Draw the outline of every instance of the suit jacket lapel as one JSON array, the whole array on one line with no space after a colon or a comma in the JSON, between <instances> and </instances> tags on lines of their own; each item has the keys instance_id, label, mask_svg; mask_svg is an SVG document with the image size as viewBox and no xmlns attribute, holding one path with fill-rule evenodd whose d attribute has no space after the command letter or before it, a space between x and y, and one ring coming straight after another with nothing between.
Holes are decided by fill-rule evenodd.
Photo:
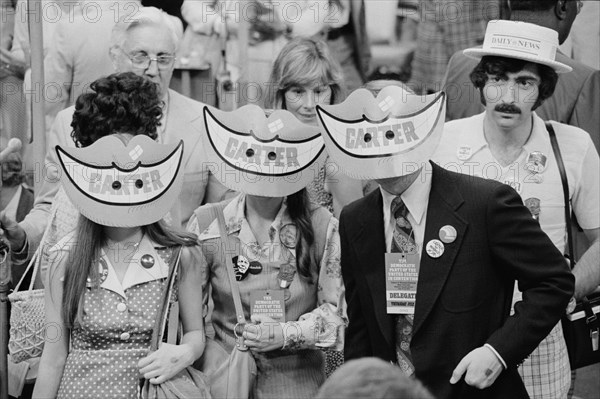
<instances>
[{"instance_id":1,"label":"suit jacket lapel","mask_svg":"<svg viewBox=\"0 0 600 399\"><path fill-rule=\"evenodd\" d=\"M456 211L464 201L461 195L452 183L455 177L451 176L443 169L432 163L433 167L432 184L429 200L423 246L420 263L419 279L417 288L416 305L413 331L413 335L417 334L419 329L431 311L443 288L461 246L468 224ZM457 230L457 236L454 242L444 244L444 253L438 258L432 258L427 254L426 246L429 241L439 238L440 228L449 224Z\"/></svg>"},{"instance_id":2,"label":"suit jacket lapel","mask_svg":"<svg viewBox=\"0 0 600 399\"><path fill-rule=\"evenodd\" d=\"M202 147L201 138L204 133L202 109L204 104L197 102L198 108L191 106L193 100L186 98L180 94L170 89L169 92L169 102L164 142L167 143L174 143L180 140L184 140L185 145L182 166L185 168L192 156L204 156L200 151Z\"/></svg>"},{"instance_id":3,"label":"suit jacket lapel","mask_svg":"<svg viewBox=\"0 0 600 399\"><path fill-rule=\"evenodd\" d=\"M393 316L387 315L386 308L385 259L385 238L383 222L383 201L380 190L377 189L366 197L366 205L358 220L356 234L350 239L356 249L357 257L356 263L363 274L370 289L375 315L381 330L389 345L394 346L393 327Z\"/></svg>"}]
</instances>

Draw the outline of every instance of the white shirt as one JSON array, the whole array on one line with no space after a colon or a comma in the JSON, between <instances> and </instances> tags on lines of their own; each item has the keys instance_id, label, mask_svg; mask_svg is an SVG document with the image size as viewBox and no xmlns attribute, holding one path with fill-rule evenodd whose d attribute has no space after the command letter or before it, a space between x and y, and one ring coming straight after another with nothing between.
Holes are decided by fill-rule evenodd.
<instances>
[{"instance_id":1,"label":"white shirt","mask_svg":"<svg viewBox=\"0 0 600 399\"><path fill-rule=\"evenodd\" d=\"M558 168L544 121L534 113L532 133L516 160L510 165L502 167L493 156L483 133L484 113L475 116L446 123L443 136L433 159L446 169L495 180L512 186L521 196L524 202L532 198L540 201L539 223L542 229L560 251L564 252L565 248L566 226L564 218L564 204L562 184ZM600 227L600 203L599 157L588 133L576 127L552 122L567 173L571 206L581 227L585 229L595 229ZM528 155L534 152L540 152L547 157L545 170L537 174L527 170ZM460 160L458 156L459 148L463 150ZM541 180L536 179L541 176Z\"/></svg>"}]
</instances>

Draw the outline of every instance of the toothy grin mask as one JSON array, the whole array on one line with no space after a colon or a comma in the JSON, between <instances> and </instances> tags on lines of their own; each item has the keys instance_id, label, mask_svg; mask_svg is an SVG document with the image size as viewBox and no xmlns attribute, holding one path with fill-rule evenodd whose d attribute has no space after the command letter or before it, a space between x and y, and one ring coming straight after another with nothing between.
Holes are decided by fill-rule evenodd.
<instances>
[{"instance_id":1,"label":"toothy grin mask","mask_svg":"<svg viewBox=\"0 0 600 399\"><path fill-rule=\"evenodd\" d=\"M445 118L445 94L420 95L412 94L397 86L388 86L381 90L376 99L367 89L356 90L341 104L316 107L319 122L329 155L345 174L356 179L380 179L401 176L412 173L425 164L430 159L440 140Z\"/></svg>"},{"instance_id":2,"label":"toothy grin mask","mask_svg":"<svg viewBox=\"0 0 600 399\"><path fill-rule=\"evenodd\" d=\"M131 227L151 224L163 218L174 204L181 190L183 173L180 173L183 150L183 143L165 145L157 143L147 136L140 135L133 137L126 145L124 138L118 135L110 135L102 138L86 148L71 148L56 146L57 155L63 171L62 183L69 198L82 214L89 219L101 225L119 227Z\"/></svg>"},{"instance_id":3,"label":"toothy grin mask","mask_svg":"<svg viewBox=\"0 0 600 399\"><path fill-rule=\"evenodd\" d=\"M206 133L203 137L211 171L224 185L233 190L252 195L271 197L281 197L290 195L304 188L317 176L325 158L325 146L318 127L304 124L287 110L276 110L267 118L263 109L255 105L248 105L231 112L226 112L205 106L204 113Z\"/></svg>"}]
</instances>

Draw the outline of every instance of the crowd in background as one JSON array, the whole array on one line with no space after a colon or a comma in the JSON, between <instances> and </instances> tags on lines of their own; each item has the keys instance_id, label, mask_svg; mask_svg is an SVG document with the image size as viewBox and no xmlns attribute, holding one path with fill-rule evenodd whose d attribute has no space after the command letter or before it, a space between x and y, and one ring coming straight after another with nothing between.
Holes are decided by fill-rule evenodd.
<instances>
[{"instance_id":1,"label":"crowd in background","mask_svg":"<svg viewBox=\"0 0 600 399\"><path fill-rule=\"evenodd\" d=\"M554 120L569 178L572 207L582 230L575 235L579 263L573 287L561 280L561 296L570 290L576 299L594 290L598 282L598 152L600 145L600 31L598 2L569 0L436 1L432 0L286 0L76 1L42 0L32 12L26 0L2 0L0 27L0 142L3 150L11 138L20 138L24 147L3 159L0 204L3 235L12 243L14 282L39 246L59 242L73 230L102 244L92 250L108 252L133 240L166 264L170 263L157 248L183 245L182 344L172 347L175 367L159 356L143 356L141 348L150 341L153 315L148 315L135 327L139 337L131 340L136 351L115 357L127 366L117 374L68 349L100 344L103 348L124 349L124 339L97 324L78 324L71 337L47 347L41 362L35 397L77 397L83 395L77 384L87 384L94 373L117 380L129 397L138 390L137 371L164 382L180 371L189 358L182 351L200 355L198 331L210 331L229 352L235 346L236 322L226 275L218 271L227 266L225 257L203 254L201 249L223 240L215 223L202 225L199 211L205 204L226 202L224 213L229 234L237 234L246 249L238 257L257 260L263 269L253 281L240 277L243 306L250 308L249 293L269 279L282 282L277 268L269 266L272 259L285 257L298 268L286 302L289 321L301 334L287 334L285 325L266 340L245 330L246 345L259 354L256 397L359 397L363 396L433 398L426 388L443 397L451 397L449 387L419 375L419 367L425 368L425 354L418 358L417 374L425 388L415 379L404 378L407 371L369 357L378 357L402 365L401 354L390 359L370 341L356 309L360 289L347 260L334 251L354 236L337 223L359 220L355 201L367 201L388 186L379 175L360 180L346 175L330 153L325 155L314 178L295 191L264 187L265 196L225 180L223 171L195 155L207 153L201 134L205 131L204 99L211 98L208 105L227 110L255 103L268 115L286 110L308 129L319 126L315 107L342 104L353 91L363 86L376 96L383 87L392 86L424 97L444 91L446 123L439 150L431 158L442 166L457 163L462 174L488 177L514 187L554 246L531 235L552 267L560 268L550 248L566 251L560 178L548 171L531 191L509 176L509 168L541 150L553 166L552 150L540 137L547 132L543 121ZM158 218L122 227L94 219L66 201L56 147L87 147L116 133L126 133L125 143L142 134L163 145L185 144L182 166L182 192ZM534 70L540 92L534 105L511 100L520 108L503 110L523 117L507 127L488 92L491 74L496 78L494 89L506 96L502 83L530 70L526 64L470 57L462 50L482 47L489 21L533 24L555 32L560 48L553 59ZM547 336L518 369L528 395L537 398L572 396L574 384L560 324L553 323ZM82 313L77 297L86 289L86 280L67 275L64 264L46 266L40 279L56 289L62 304L47 309L53 322L74 325ZM30 31L27 18L42 18L44 86L32 80ZM132 290L131 305L144 309L148 297L158 298L162 286L156 278ZM298 226L298 241L293 251L264 246L290 224ZM43 102L45 131L32 133L32 102ZM425 249L420 223L409 204L412 244ZM30 140L43 133L47 158L35 160ZM496 177L466 166L469 160L483 165L498 164ZM511 369L503 357L511 351L492 345L501 369ZM91 265L91 253L74 253L68 261ZM106 393L97 379L84 395L101 397ZM85 311L110 319L101 306L86 305ZM349 327L351 350L344 349L344 330L354 319L356 328ZM517 308L527 284L514 290L513 313ZM333 324L339 333L332 341L330 331L302 336ZM391 9L391 30L376 10ZM196 275L192 264L201 264L208 274ZM51 363L61 364L65 373L51 372ZM95 297L96 303L113 303L115 298ZM247 317L251 325L274 321ZM62 293L63 273L72 284ZM516 266L518 278L532 278ZM202 286L203 299L191 286ZM393 248L386 230L387 252ZM158 221L164 217L174 232ZM85 376L77 370L87 364ZM509 133L520 140L505 140ZM110 111L98 104L111 104Z\"/></svg>"}]
</instances>

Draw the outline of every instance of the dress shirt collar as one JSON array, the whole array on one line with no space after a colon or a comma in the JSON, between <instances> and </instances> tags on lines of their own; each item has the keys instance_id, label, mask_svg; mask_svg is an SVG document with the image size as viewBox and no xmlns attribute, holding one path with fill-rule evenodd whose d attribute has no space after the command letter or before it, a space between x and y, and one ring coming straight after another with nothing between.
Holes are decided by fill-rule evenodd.
<instances>
[{"instance_id":1,"label":"dress shirt collar","mask_svg":"<svg viewBox=\"0 0 600 399\"><path fill-rule=\"evenodd\" d=\"M414 182L400 195L410 214L416 223L420 224L424 216L427 209L428 200L431 188L431 169L423 167ZM391 204L396 195L388 192L380 186L383 199L384 215L391 215Z\"/></svg>"},{"instance_id":2,"label":"dress shirt collar","mask_svg":"<svg viewBox=\"0 0 600 399\"><path fill-rule=\"evenodd\" d=\"M485 112L473 117L475 129L465 129L461 134L459 142L459 148L469 148L471 154L470 158L483 149L489 147L485 137L483 128L484 124ZM552 152L552 148L548 139L548 134L543 120L533 111L532 116L533 123L531 135L523 146L523 150L529 153L536 151L542 152L544 154L548 154Z\"/></svg>"}]
</instances>

